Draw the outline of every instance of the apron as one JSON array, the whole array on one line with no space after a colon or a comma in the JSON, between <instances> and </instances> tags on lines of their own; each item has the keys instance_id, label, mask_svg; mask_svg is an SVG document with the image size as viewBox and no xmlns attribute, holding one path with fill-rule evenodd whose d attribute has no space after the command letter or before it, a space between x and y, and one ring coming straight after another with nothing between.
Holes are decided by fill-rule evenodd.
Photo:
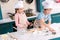
<instances>
[{"instance_id":1,"label":"apron","mask_svg":"<svg viewBox=\"0 0 60 40\"><path fill-rule=\"evenodd\" d=\"M21 33L21 32L25 32L27 30L26 26L27 28L27 24L24 28L17 27L17 31ZM18 24L20 22L19 18L19 14L18 17Z\"/></svg>"}]
</instances>

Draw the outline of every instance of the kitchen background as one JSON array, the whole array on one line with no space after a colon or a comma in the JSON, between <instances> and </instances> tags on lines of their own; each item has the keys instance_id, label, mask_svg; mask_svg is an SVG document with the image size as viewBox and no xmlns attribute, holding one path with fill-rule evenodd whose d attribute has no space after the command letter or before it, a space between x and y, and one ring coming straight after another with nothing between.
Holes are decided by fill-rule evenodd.
<instances>
[{"instance_id":1,"label":"kitchen background","mask_svg":"<svg viewBox=\"0 0 60 40\"><path fill-rule=\"evenodd\" d=\"M15 25L15 21L13 20L11 20L11 18L14 19L14 16L15 12L14 7L15 3L16 3L20 0L0 0L0 34L4 34L4 33L16 31L14 30L15 28L13 27L17 27ZM30 22L34 22L35 19L37 14L43 10L42 2L45 0L23 0L24 4L24 9L26 13L26 14L28 17L27 17ZM52 23L60 23L60 1L57 2L56 0L53 0L54 1L52 13L51 18L52 16ZM48 0L48 1L49 1L50 0ZM29 16L30 16L31 17L29 17ZM51 1L52 1L52 0L51 0Z\"/></svg>"},{"instance_id":2,"label":"kitchen background","mask_svg":"<svg viewBox=\"0 0 60 40\"><path fill-rule=\"evenodd\" d=\"M16 4L18 0L9 0L9 1L5 3L0 1L2 13L3 18L8 18L8 16L9 18L8 13L14 13L15 12L14 8L15 2ZM32 0L34 1L30 4L26 3L26 1L24 0L24 9L26 10L30 8L31 9L33 9L33 12L36 12L36 4L35 0Z\"/></svg>"},{"instance_id":3,"label":"kitchen background","mask_svg":"<svg viewBox=\"0 0 60 40\"><path fill-rule=\"evenodd\" d=\"M10 0L7 2L2 2L0 1L1 8L2 14L3 19L4 18L8 18L8 16L9 18L8 13L14 13L15 12L14 9L15 2L16 4L18 0ZM33 13L34 13L38 12L36 11L37 7L38 6L40 6L37 8L39 9L37 10L41 10L39 7L42 7L41 6L42 5L38 2L40 1L40 2L44 0L34 0L32 0L34 1L30 4L25 1L27 0L23 0L24 2L24 9L26 10L30 8L31 9L33 9ZM51 12L54 13L60 12L60 3L55 3L53 6L54 10ZM37 4L39 5L37 5L35 4L39 3Z\"/></svg>"}]
</instances>

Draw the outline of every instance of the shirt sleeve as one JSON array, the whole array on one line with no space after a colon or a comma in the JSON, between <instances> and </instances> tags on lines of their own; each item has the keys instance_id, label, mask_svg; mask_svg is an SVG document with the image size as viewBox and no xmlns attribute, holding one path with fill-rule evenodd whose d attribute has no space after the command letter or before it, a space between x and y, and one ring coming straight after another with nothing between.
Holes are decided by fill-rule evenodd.
<instances>
[{"instance_id":1,"label":"shirt sleeve","mask_svg":"<svg viewBox=\"0 0 60 40\"><path fill-rule=\"evenodd\" d=\"M18 27L22 27L22 25L18 23L18 14L15 14L15 25Z\"/></svg>"},{"instance_id":2,"label":"shirt sleeve","mask_svg":"<svg viewBox=\"0 0 60 40\"><path fill-rule=\"evenodd\" d=\"M36 19L38 19L39 20L44 18L44 15L41 13L39 13Z\"/></svg>"},{"instance_id":3,"label":"shirt sleeve","mask_svg":"<svg viewBox=\"0 0 60 40\"><path fill-rule=\"evenodd\" d=\"M51 15L49 15L48 20L51 21Z\"/></svg>"}]
</instances>

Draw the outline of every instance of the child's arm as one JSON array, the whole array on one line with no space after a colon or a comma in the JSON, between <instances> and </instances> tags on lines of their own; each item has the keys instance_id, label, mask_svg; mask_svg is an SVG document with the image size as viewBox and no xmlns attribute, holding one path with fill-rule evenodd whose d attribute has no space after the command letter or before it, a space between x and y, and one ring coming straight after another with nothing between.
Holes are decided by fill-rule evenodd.
<instances>
[{"instance_id":1,"label":"child's arm","mask_svg":"<svg viewBox=\"0 0 60 40\"><path fill-rule=\"evenodd\" d=\"M53 32L54 31L56 31L54 29L50 27L51 22L50 20L48 24L47 25L44 21L44 19L41 19L40 21L41 25L45 26L45 27L49 28L49 30Z\"/></svg>"},{"instance_id":2,"label":"child's arm","mask_svg":"<svg viewBox=\"0 0 60 40\"><path fill-rule=\"evenodd\" d=\"M15 24L17 27L21 27L24 26L18 23L19 22L18 19L18 14L15 14Z\"/></svg>"},{"instance_id":3,"label":"child's arm","mask_svg":"<svg viewBox=\"0 0 60 40\"><path fill-rule=\"evenodd\" d=\"M28 26L29 24L30 26L30 21L29 23L28 18L26 22ZM27 16L25 14L24 12L24 14L27 19Z\"/></svg>"},{"instance_id":4,"label":"child's arm","mask_svg":"<svg viewBox=\"0 0 60 40\"><path fill-rule=\"evenodd\" d=\"M40 19L40 24L45 26L49 26L49 25L45 23L44 19L42 19L44 18Z\"/></svg>"},{"instance_id":5,"label":"child's arm","mask_svg":"<svg viewBox=\"0 0 60 40\"><path fill-rule=\"evenodd\" d=\"M48 25L51 25L51 21L48 21Z\"/></svg>"},{"instance_id":6,"label":"child's arm","mask_svg":"<svg viewBox=\"0 0 60 40\"><path fill-rule=\"evenodd\" d=\"M29 25L30 25L30 21L29 23L28 19L26 23Z\"/></svg>"}]
</instances>

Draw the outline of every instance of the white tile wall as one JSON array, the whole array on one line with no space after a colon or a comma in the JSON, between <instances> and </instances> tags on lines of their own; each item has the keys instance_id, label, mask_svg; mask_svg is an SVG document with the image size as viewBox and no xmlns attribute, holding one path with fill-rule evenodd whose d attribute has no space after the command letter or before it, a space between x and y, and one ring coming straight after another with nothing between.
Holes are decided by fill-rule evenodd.
<instances>
[{"instance_id":1,"label":"white tile wall","mask_svg":"<svg viewBox=\"0 0 60 40\"><path fill-rule=\"evenodd\" d=\"M15 9L14 11L14 4L19 0L9 0L9 2L5 3L0 2L1 4L2 12L3 18L8 18L7 12L8 13L9 12L14 13ZM30 5L25 2L25 0L24 1L24 7L25 9L32 8L34 12L36 10L35 5L35 0L34 0L32 4L30 4Z\"/></svg>"}]
</instances>

